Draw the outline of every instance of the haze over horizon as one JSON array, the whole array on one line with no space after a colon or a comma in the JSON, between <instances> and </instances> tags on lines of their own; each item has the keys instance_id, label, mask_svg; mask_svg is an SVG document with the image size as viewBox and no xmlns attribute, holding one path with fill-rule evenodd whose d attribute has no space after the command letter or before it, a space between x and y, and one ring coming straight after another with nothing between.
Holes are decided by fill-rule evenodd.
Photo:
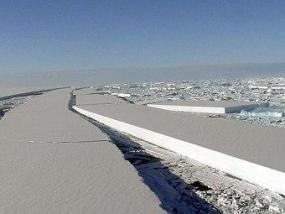
<instances>
[{"instance_id":1,"label":"haze over horizon","mask_svg":"<svg viewBox=\"0 0 285 214\"><path fill-rule=\"evenodd\" d=\"M110 0L104 1L42 1L30 0L28 1L2 1L0 9L0 36L1 40L0 57L0 68L1 84L20 84L24 85L49 83L53 84L82 84L112 82L116 81L123 82L135 81L196 79L207 78L223 78L280 75L285 74L285 2L280 0L268 1L263 0L244 1L191 1L185 0L173 1L169 0L145 1Z\"/></svg>"},{"instance_id":2,"label":"haze over horizon","mask_svg":"<svg viewBox=\"0 0 285 214\"><path fill-rule=\"evenodd\" d=\"M0 74L0 85L4 86L37 87L42 87L65 86L71 85L75 86L102 85L112 83L148 82L159 81L171 81L194 80L217 79L257 78L276 77L281 77L285 78L285 63L247 63L243 64L213 65L200 65L168 67L156 67L134 68L136 67L111 69L106 68L98 69L72 70L53 71L45 72L29 72Z\"/></svg>"}]
</instances>

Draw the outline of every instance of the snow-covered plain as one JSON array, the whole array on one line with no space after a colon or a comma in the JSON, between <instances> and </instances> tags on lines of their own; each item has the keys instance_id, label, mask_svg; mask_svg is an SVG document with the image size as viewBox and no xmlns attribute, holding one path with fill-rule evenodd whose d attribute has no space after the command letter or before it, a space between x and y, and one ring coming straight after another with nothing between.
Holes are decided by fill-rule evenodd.
<instances>
[{"instance_id":1,"label":"snow-covered plain","mask_svg":"<svg viewBox=\"0 0 285 214\"><path fill-rule=\"evenodd\" d=\"M99 102L84 106L74 107L77 111L83 114L117 130L139 138L193 159L200 162L218 169L240 178L280 193L284 195L285 191L284 178L285 180L284 165L282 164L283 156L283 142L284 134L283 130L266 127L261 128L235 121L228 121L216 119L210 119L184 113L179 113L160 110L129 104L106 104L100 97ZM92 97L99 97L102 95L89 95ZM269 146L268 142L272 143ZM103 98L108 96L104 95Z\"/></svg>"},{"instance_id":2,"label":"snow-covered plain","mask_svg":"<svg viewBox=\"0 0 285 214\"><path fill-rule=\"evenodd\" d=\"M110 141L109 137L79 116L68 110L68 105L71 89L65 89L51 92L32 98L27 102L9 111L0 121L0 213L101 213L163 213L159 199L141 180L135 169L124 159L120 151Z\"/></svg>"}]
</instances>

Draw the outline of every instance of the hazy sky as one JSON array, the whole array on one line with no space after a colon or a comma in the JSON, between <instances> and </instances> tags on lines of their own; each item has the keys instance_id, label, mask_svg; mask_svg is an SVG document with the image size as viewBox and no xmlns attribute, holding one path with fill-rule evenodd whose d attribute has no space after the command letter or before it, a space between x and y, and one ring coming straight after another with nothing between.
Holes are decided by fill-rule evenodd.
<instances>
[{"instance_id":1,"label":"hazy sky","mask_svg":"<svg viewBox=\"0 0 285 214\"><path fill-rule=\"evenodd\" d=\"M246 0L242 1L236 0L214 1L192 0L83 0L0 0L0 72L43 71L102 68L168 66L204 64L227 64L249 62L285 62L285 1L281 0Z\"/></svg>"}]
</instances>

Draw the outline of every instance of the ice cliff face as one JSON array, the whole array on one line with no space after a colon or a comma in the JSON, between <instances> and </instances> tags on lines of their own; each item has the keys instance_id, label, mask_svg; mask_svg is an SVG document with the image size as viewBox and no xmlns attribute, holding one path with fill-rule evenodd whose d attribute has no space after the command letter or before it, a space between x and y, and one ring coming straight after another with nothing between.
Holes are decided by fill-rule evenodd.
<instances>
[{"instance_id":1,"label":"ice cliff face","mask_svg":"<svg viewBox=\"0 0 285 214\"><path fill-rule=\"evenodd\" d=\"M252 111L243 111L241 112L241 116L252 117L270 118L271 117L284 117L285 115L285 106L284 108L282 107L270 106L272 107L264 108L258 108Z\"/></svg>"}]
</instances>

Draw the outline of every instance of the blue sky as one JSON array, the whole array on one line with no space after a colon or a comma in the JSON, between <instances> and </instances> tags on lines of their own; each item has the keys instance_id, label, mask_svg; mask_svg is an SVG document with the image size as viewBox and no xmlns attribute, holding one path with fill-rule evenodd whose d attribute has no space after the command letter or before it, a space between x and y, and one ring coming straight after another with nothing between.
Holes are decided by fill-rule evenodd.
<instances>
[{"instance_id":1,"label":"blue sky","mask_svg":"<svg viewBox=\"0 0 285 214\"><path fill-rule=\"evenodd\" d=\"M104 68L139 67L160 67L203 64L233 64L253 62L285 62L285 1L269 0L244 0L210 1L198 0L194 1L184 0L89 0L82 1L64 0L44 1L38 0L1 0L0 5L0 72L44 71Z\"/></svg>"}]
</instances>

